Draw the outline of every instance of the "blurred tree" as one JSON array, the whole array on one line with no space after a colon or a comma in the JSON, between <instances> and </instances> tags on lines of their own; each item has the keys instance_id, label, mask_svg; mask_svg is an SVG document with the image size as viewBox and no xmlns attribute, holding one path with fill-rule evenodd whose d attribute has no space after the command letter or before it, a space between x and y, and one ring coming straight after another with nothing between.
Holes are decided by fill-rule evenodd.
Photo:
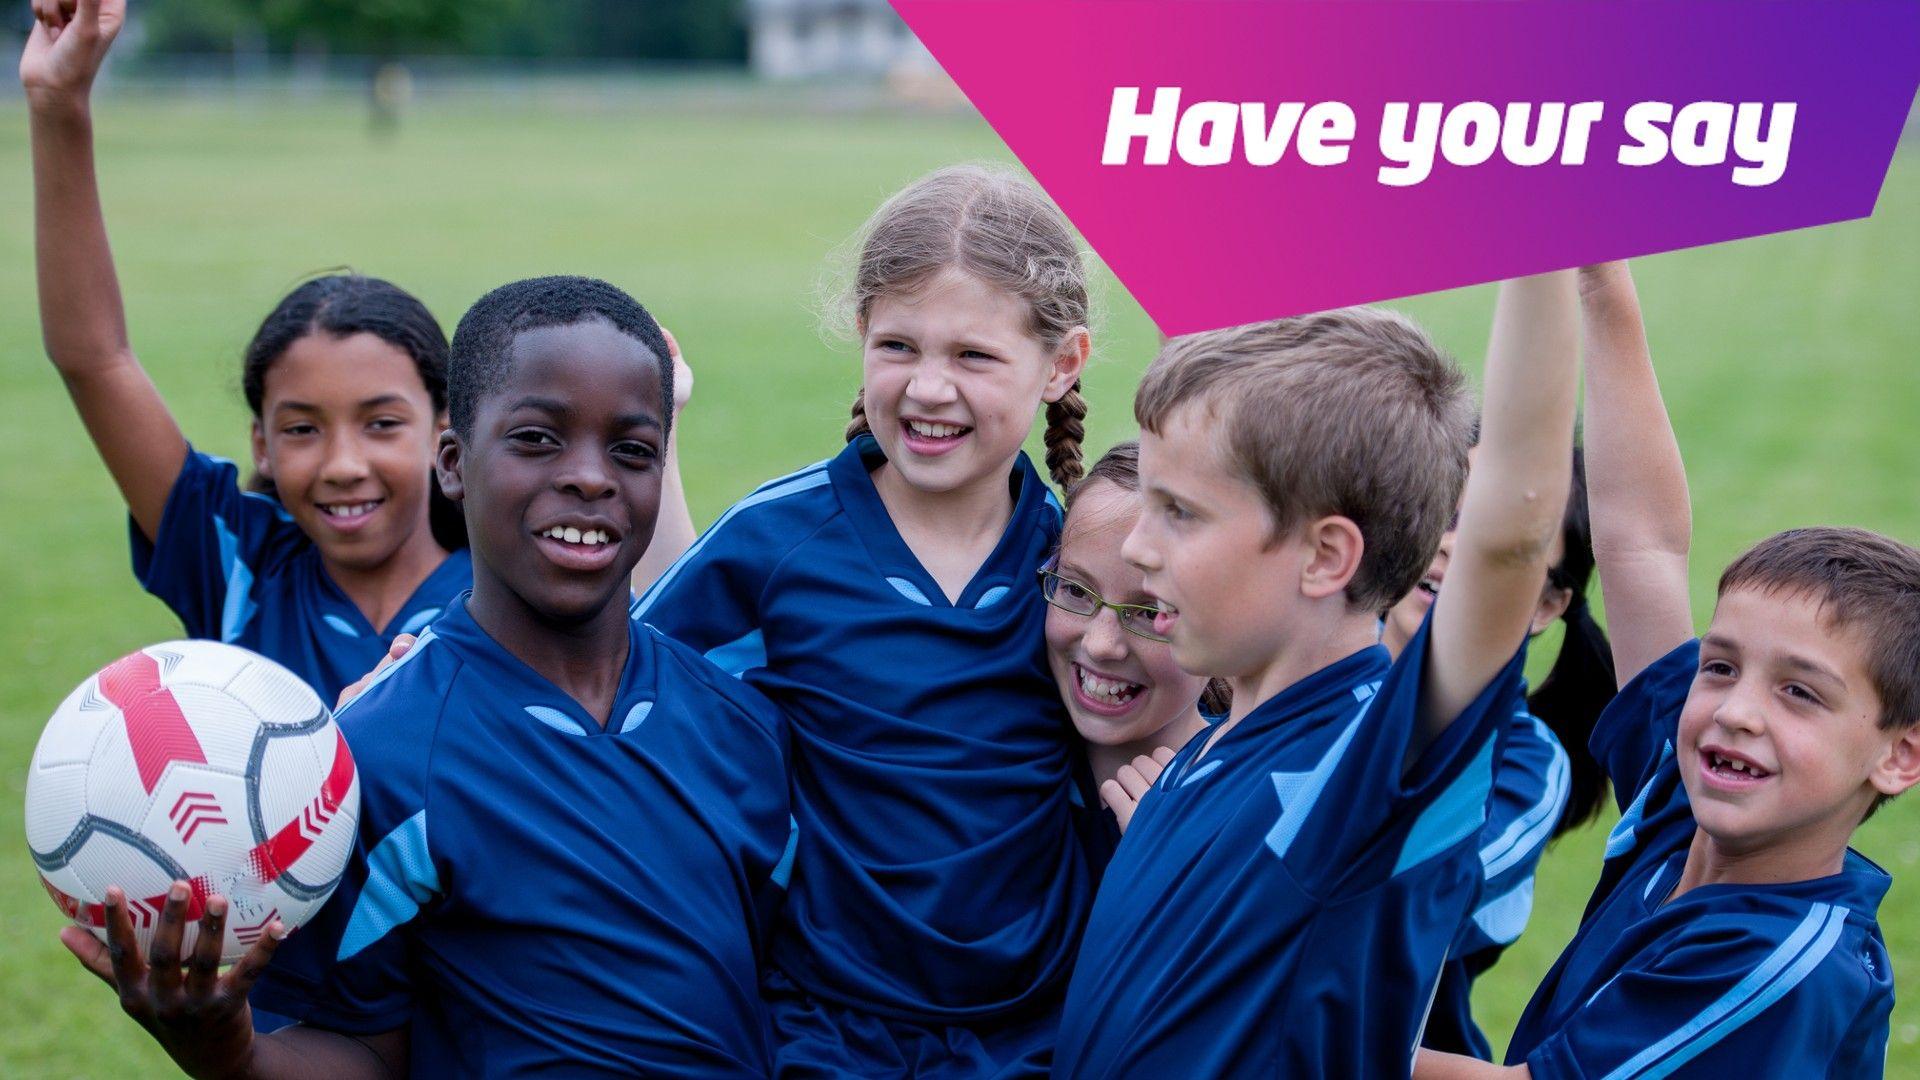
<instances>
[{"instance_id":1,"label":"blurred tree","mask_svg":"<svg viewBox=\"0 0 1920 1080\"><path fill-rule=\"evenodd\" d=\"M142 27L147 47L155 51L193 53L222 53L235 50L237 41L258 41L264 32L259 0L155 0L130 12L130 19Z\"/></svg>"},{"instance_id":2,"label":"blurred tree","mask_svg":"<svg viewBox=\"0 0 1920 1080\"><path fill-rule=\"evenodd\" d=\"M376 56L467 51L477 38L522 5L522 0L220 0L257 9L271 42L323 42L330 51Z\"/></svg>"},{"instance_id":3,"label":"blurred tree","mask_svg":"<svg viewBox=\"0 0 1920 1080\"><path fill-rule=\"evenodd\" d=\"M156 52L223 52L266 49L279 54L297 49L377 56L448 53L516 57L657 59L675 61L743 61L748 48L740 0L146 0L134 15L145 27L147 47Z\"/></svg>"},{"instance_id":4,"label":"blurred tree","mask_svg":"<svg viewBox=\"0 0 1920 1080\"><path fill-rule=\"evenodd\" d=\"M501 21L483 48L500 55L649 59L679 61L744 61L747 54L747 38L741 0L546 0L528 5Z\"/></svg>"}]
</instances>

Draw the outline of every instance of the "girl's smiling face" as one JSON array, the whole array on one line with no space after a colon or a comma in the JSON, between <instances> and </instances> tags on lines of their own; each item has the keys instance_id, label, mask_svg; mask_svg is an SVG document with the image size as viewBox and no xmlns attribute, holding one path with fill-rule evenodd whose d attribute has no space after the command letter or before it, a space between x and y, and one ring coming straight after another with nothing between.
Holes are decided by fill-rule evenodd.
<instances>
[{"instance_id":1,"label":"girl's smiling face","mask_svg":"<svg viewBox=\"0 0 1920 1080\"><path fill-rule=\"evenodd\" d=\"M1086 358L1086 330L1078 328L1060 347L1050 348L1029 333L1030 312L1024 300L951 267L907 293L877 296L862 327L865 405L868 422L889 463L912 487L929 492L953 491L989 481L1000 483L1031 429L1040 403L1058 401L1077 380Z\"/></svg>"},{"instance_id":2,"label":"girl's smiling face","mask_svg":"<svg viewBox=\"0 0 1920 1080\"><path fill-rule=\"evenodd\" d=\"M659 504L665 423L660 364L649 348L598 317L583 322L523 331L515 339L505 375L477 404L470 434L449 436L441 446L440 473L443 489L463 503L473 553L476 595L502 588L544 623L573 626L602 615L625 594L630 573L652 537Z\"/></svg>"},{"instance_id":3,"label":"girl's smiling face","mask_svg":"<svg viewBox=\"0 0 1920 1080\"><path fill-rule=\"evenodd\" d=\"M1194 707L1206 685L1206 678L1187 674L1178 667L1167 644L1146 639L1123 629L1115 612L1105 608L1083 617L1050 605L1045 625L1049 664L1076 728L1088 742L1103 745L1125 744L1153 735ZM1077 492L1063 532L1056 572L1065 580L1058 588L1081 587L1112 603L1152 605L1142 586L1142 574L1123 559L1120 548L1140 515L1140 497L1106 480L1093 480Z\"/></svg>"},{"instance_id":4,"label":"girl's smiling face","mask_svg":"<svg viewBox=\"0 0 1920 1080\"><path fill-rule=\"evenodd\" d=\"M412 358L400 348L369 332L343 336L314 331L295 340L266 372L260 418L253 427L255 471L272 482L281 504L314 542L329 565L359 572L379 568L409 543L433 543L428 521L431 467L442 422Z\"/></svg>"}]
</instances>

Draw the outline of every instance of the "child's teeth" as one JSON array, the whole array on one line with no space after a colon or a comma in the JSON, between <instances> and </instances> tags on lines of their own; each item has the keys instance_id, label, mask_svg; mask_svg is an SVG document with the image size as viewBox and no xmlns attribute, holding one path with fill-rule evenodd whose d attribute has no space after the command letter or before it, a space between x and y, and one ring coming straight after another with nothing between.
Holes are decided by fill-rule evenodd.
<instances>
[{"instance_id":1,"label":"child's teeth","mask_svg":"<svg viewBox=\"0 0 1920 1080\"><path fill-rule=\"evenodd\" d=\"M573 544L596 545L611 543L611 534L606 530L593 529L583 530L576 527L553 526L539 534L546 538L550 538Z\"/></svg>"},{"instance_id":2,"label":"child's teeth","mask_svg":"<svg viewBox=\"0 0 1920 1080\"><path fill-rule=\"evenodd\" d=\"M1139 688L1134 684L1105 679L1084 671L1079 672L1081 687L1088 695L1102 699L1110 703L1117 704L1131 697Z\"/></svg>"}]
</instances>

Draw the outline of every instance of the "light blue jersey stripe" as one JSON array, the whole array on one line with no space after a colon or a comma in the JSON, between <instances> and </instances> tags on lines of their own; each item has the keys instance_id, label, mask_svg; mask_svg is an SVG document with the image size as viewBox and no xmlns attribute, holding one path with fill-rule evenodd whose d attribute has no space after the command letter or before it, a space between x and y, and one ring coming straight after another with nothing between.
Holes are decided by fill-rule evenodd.
<instances>
[{"instance_id":1,"label":"light blue jersey stripe","mask_svg":"<svg viewBox=\"0 0 1920 1080\"><path fill-rule=\"evenodd\" d=\"M1674 752L1670 741L1665 743L1654 773L1656 780L1651 780L1638 793L1609 834L1603 857L1610 860L1632 849L1636 839L1636 831L1644 815L1645 804L1657 779L1659 768Z\"/></svg>"},{"instance_id":2,"label":"light blue jersey stripe","mask_svg":"<svg viewBox=\"0 0 1920 1080\"><path fill-rule=\"evenodd\" d=\"M1284 858L1305 823L1307 817L1354 738L1376 698L1379 682L1354 688L1354 694L1362 703L1355 716L1313 769L1305 772L1274 772L1271 777L1281 809L1280 815L1265 837L1266 843L1276 856Z\"/></svg>"},{"instance_id":3,"label":"light blue jersey stripe","mask_svg":"<svg viewBox=\"0 0 1920 1080\"><path fill-rule=\"evenodd\" d=\"M750 670L766 667L768 663L763 630L756 629L736 640L710 649L704 654L706 658L731 675L738 677Z\"/></svg>"},{"instance_id":4,"label":"light blue jersey stripe","mask_svg":"<svg viewBox=\"0 0 1920 1080\"><path fill-rule=\"evenodd\" d=\"M344 962L410 920L441 891L437 872L429 853L424 808L392 830L368 855L368 878L357 899L337 952L336 962Z\"/></svg>"},{"instance_id":5,"label":"light blue jersey stripe","mask_svg":"<svg viewBox=\"0 0 1920 1080\"><path fill-rule=\"evenodd\" d=\"M1533 904L1535 884L1534 878L1530 875L1508 892L1486 903L1473 913L1472 919L1477 928L1495 945L1502 946L1510 945L1520 937L1528 922Z\"/></svg>"},{"instance_id":6,"label":"light blue jersey stripe","mask_svg":"<svg viewBox=\"0 0 1920 1080\"><path fill-rule=\"evenodd\" d=\"M686 565L698 558L708 543L738 514L746 509L828 484L831 478L826 470L829 461L821 461L797 472L770 482L757 489L725 512L630 608L631 617L641 622L659 595L675 581Z\"/></svg>"},{"instance_id":7,"label":"light blue jersey stripe","mask_svg":"<svg viewBox=\"0 0 1920 1080\"><path fill-rule=\"evenodd\" d=\"M239 556L237 536L222 517L214 514L213 521L225 582L220 638L223 643L235 643L258 610L250 592L254 579L251 567Z\"/></svg>"},{"instance_id":8,"label":"light blue jersey stripe","mask_svg":"<svg viewBox=\"0 0 1920 1080\"><path fill-rule=\"evenodd\" d=\"M1554 752L1546 772L1545 787L1540 800L1508 825L1496 839L1481 849L1480 855L1486 880L1491 880L1525 861L1541 848L1550 838L1568 799L1570 787L1570 758L1550 730L1539 718L1532 718L1535 732Z\"/></svg>"},{"instance_id":9,"label":"light blue jersey stripe","mask_svg":"<svg viewBox=\"0 0 1920 1080\"><path fill-rule=\"evenodd\" d=\"M1444 790L1423 810L1408 833L1392 874L1396 876L1439 855L1483 830L1486 819L1486 809L1493 783L1497 737L1496 733L1488 736L1475 756Z\"/></svg>"},{"instance_id":10,"label":"light blue jersey stripe","mask_svg":"<svg viewBox=\"0 0 1920 1080\"><path fill-rule=\"evenodd\" d=\"M345 713L347 709L364 697L366 693L390 678L405 665L412 662L426 651L428 646L437 640L430 625L420 633L411 649L400 658L383 670L374 675L364 688L341 704L335 711L336 717Z\"/></svg>"},{"instance_id":11,"label":"light blue jersey stripe","mask_svg":"<svg viewBox=\"0 0 1920 1080\"><path fill-rule=\"evenodd\" d=\"M1789 937L1732 989L1681 1027L1609 1073L1604 1080L1655 1080L1667 1076L1785 996L1817 968L1837 943L1849 912L1846 908L1818 902Z\"/></svg>"}]
</instances>

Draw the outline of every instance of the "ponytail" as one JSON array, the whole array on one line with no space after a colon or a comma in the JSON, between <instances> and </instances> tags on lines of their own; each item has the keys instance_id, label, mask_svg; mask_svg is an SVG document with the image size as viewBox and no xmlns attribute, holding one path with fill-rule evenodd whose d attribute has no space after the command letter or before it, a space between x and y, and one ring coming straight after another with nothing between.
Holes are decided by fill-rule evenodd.
<instances>
[{"instance_id":1,"label":"ponytail","mask_svg":"<svg viewBox=\"0 0 1920 1080\"><path fill-rule=\"evenodd\" d=\"M1588 746L1596 721L1618 691L1610 641L1592 615L1586 596L1594 568L1583 449L1577 445L1573 448L1571 486L1562 524L1563 557L1548 573L1548 584L1571 594L1569 605L1561 617L1566 629L1559 653L1547 677L1528 699L1529 710L1553 731L1568 755L1570 767L1569 799L1554 832L1555 837L1595 819L1607 795L1605 773Z\"/></svg>"},{"instance_id":2,"label":"ponytail","mask_svg":"<svg viewBox=\"0 0 1920 1080\"><path fill-rule=\"evenodd\" d=\"M1554 832L1556 837L1597 817L1607 794L1606 776L1588 747L1598 717L1616 693L1615 669L1608 637L1594 619L1584 594L1577 592L1562 619L1566 630L1558 655L1547 677L1528 699L1529 710L1552 730L1568 754L1570 769L1569 798Z\"/></svg>"},{"instance_id":3,"label":"ponytail","mask_svg":"<svg viewBox=\"0 0 1920 1080\"><path fill-rule=\"evenodd\" d=\"M1063 492L1071 489L1083 476L1081 443L1085 433L1083 422L1087 414L1087 405L1080 391L1080 384L1077 379L1059 401L1048 404L1046 412L1047 425L1043 437L1046 453L1046 464L1052 480Z\"/></svg>"}]
</instances>

